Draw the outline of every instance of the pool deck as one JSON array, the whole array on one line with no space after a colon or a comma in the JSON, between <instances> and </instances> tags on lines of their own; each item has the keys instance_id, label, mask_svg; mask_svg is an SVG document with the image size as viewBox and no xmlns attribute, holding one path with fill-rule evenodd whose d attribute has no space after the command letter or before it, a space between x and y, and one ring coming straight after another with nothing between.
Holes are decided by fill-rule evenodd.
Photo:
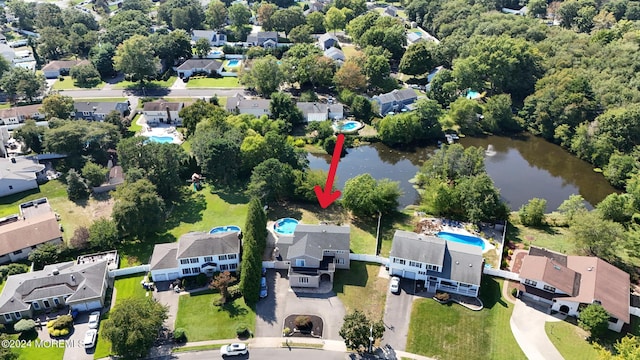
<instances>
[{"instance_id":1,"label":"pool deck","mask_svg":"<svg viewBox=\"0 0 640 360\"><path fill-rule=\"evenodd\" d=\"M463 228L455 227L446 225L442 225L442 232L447 232L462 235L474 237L477 237L483 240L484 244L483 254L484 253L497 248L493 245L487 240L480 235L478 234L472 233L467 230Z\"/></svg>"},{"instance_id":2,"label":"pool deck","mask_svg":"<svg viewBox=\"0 0 640 360\"><path fill-rule=\"evenodd\" d=\"M153 136L164 137L172 137L173 139L172 143L178 144L178 145L183 143L181 134L179 134L174 126L163 124L152 126L143 123L143 128L141 134L142 136L149 137Z\"/></svg>"}]
</instances>

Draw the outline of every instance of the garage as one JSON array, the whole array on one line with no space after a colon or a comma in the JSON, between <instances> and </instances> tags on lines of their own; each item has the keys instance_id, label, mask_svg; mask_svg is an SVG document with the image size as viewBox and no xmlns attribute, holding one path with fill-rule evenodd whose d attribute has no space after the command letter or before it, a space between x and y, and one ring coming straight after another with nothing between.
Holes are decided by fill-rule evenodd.
<instances>
[{"instance_id":1,"label":"garage","mask_svg":"<svg viewBox=\"0 0 640 360\"><path fill-rule=\"evenodd\" d=\"M102 305L99 300L95 300L93 301L85 302L77 304L70 304L72 310L76 310L81 312L94 310L97 309L101 309Z\"/></svg>"},{"instance_id":2,"label":"garage","mask_svg":"<svg viewBox=\"0 0 640 360\"><path fill-rule=\"evenodd\" d=\"M163 273L159 273L161 274L156 274L152 276L152 280L155 282L163 281L167 281L167 274Z\"/></svg>"},{"instance_id":3,"label":"garage","mask_svg":"<svg viewBox=\"0 0 640 360\"><path fill-rule=\"evenodd\" d=\"M179 278L180 276L179 272L170 272L168 275L168 279L169 281L174 280Z\"/></svg>"},{"instance_id":4,"label":"garage","mask_svg":"<svg viewBox=\"0 0 640 360\"><path fill-rule=\"evenodd\" d=\"M417 273L415 272L408 271L404 271L403 277L408 279L412 279L415 280L416 278Z\"/></svg>"},{"instance_id":5,"label":"garage","mask_svg":"<svg viewBox=\"0 0 640 360\"><path fill-rule=\"evenodd\" d=\"M180 277L180 272L175 269L164 269L162 270L155 270L151 271L151 277L154 282L169 281L171 281L176 279Z\"/></svg>"}]
</instances>

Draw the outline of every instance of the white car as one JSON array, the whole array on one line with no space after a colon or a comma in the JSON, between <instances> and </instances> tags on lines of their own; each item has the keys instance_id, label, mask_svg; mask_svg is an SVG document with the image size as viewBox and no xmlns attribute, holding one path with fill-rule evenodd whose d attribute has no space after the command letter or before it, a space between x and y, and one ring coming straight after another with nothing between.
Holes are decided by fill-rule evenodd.
<instances>
[{"instance_id":1,"label":"white car","mask_svg":"<svg viewBox=\"0 0 640 360\"><path fill-rule=\"evenodd\" d=\"M83 342L86 349L89 349L94 347L96 342L97 334L97 330L95 329L89 329L85 334Z\"/></svg>"},{"instance_id":2,"label":"white car","mask_svg":"<svg viewBox=\"0 0 640 360\"><path fill-rule=\"evenodd\" d=\"M400 278L395 276L391 278L390 285L390 292L394 294L399 294L400 292Z\"/></svg>"},{"instance_id":3,"label":"white car","mask_svg":"<svg viewBox=\"0 0 640 360\"><path fill-rule=\"evenodd\" d=\"M89 318L88 325L90 329L97 329L99 324L100 318L100 312L98 311L94 312L92 312L89 316Z\"/></svg>"},{"instance_id":4,"label":"white car","mask_svg":"<svg viewBox=\"0 0 640 360\"><path fill-rule=\"evenodd\" d=\"M268 296L268 292L267 285L266 277L263 276L261 279L260 293L259 294L260 298L264 298Z\"/></svg>"},{"instance_id":5,"label":"white car","mask_svg":"<svg viewBox=\"0 0 640 360\"><path fill-rule=\"evenodd\" d=\"M248 349L246 344L242 343L233 343L231 344L222 346L220 349L220 353L224 358L224 356L245 355L248 353Z\"/></svg>"}]
</instances>

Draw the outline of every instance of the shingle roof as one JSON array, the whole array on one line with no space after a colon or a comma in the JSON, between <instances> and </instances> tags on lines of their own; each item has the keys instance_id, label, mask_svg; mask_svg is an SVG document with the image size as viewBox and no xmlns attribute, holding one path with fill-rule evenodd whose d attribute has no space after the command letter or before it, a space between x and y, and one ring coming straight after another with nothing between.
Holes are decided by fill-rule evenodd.
<instances>
[{"instance_id":1,"label":"shingle roof","mask_svg":"<svg viewBox=\"0 0 640 360\"><path fill-rule=\"evenodd\" d=\"M211 234L203 232L190 232L180 237L178 241L178 247L176 257L177 259L203 256L208 255L240 253L240 241L237 233L223 233Z\"/></svg>"},{"instance_id":2,"label":"shingle roof","mask_svg":"<svg viewBox=\"0 0 640 360\"><path fill-rule=\"evenodd\" d=\"M213 70L213 71L217 70L222 67L222 62L214 59L188 59L176 69L178 70L183 70L202 69Z\"/></svg>"},{"instance_id":3,"label":"shingle roof","mask_svg":"<svg viewBox=\"0 0 640 360\"><path fill-rule=\"evenodd\" d=\"M12 275L7 278L5 287L0 295L0 314L26 310L30 308L29 301L58 294L62 295L71 294L66 300L67 305L77 303L103 296L105 286L107 267L107 260L100 261L83 264L75 264L71 262L55 264L47 266L42 270L22 274ZM53 274L54 269L58 269L58 275Z\"/></svg>"},{"instance_id":4,"label":"shingle roof","mask_svg":"<svg viewBox=\"0 0 640 360\"><path fill-rule=\"evenodd\" d=\"M480 247L474 245L466 244L450 241L446 241L447 251L445 256L445 260L443 268L443 274L452 280L463 283L469 284L480 285L482 274L483 261L482 251Z\"/></svg>"},{"instance_id":5,"label":"shingle roof","mask_svg":"<svg viewBox=\"0 0 640 360\"><path fill-rule=\"evenodd\" d=\"M293 244L289 247L285 258L290 259L305 255L320 260L323 258L323 250L340 250L349 251L350 247L350 226L320 225L312 225L298 224L294 232L293 240Z\"/></svg>"},{"instance_id":6,"label":"shingle roof","mask_svg":"<svg viewBox=\"0 0 640 360\"><path fill-rule=\"evenodd\" d=\"M0 119L23 116L26 117L31 117L35 114L43 114L39 111L42 106L41 104L35 104L37 105L32 105L13 107L5 109L0 110Z\"/></svg>"},{"instance_id":7,"label":"shingle roof","mask_svg":"<svg viewBox=\"0 0 640 360\"><path fill-rule=\"evenodd\" d=\"M75 101L74 104L75 111L80 112L88 112L100 114L107 114L113 111L117 111L122 112L126 110L129 105L125 102L93 102L79 101Z\"/></svg>"},{"instance_id":8,"label":"shingle roof","mask_svg":"<svg viewBox=\"0 0 640 360\"><path fill-rule=\"evenodd\" d=\"M195 37L201 38L205 38L211 41L216 34L217 36L217 31L213 30L193 30L192 32L192 36Z\"/></svg>"},{"instance_id":9,"label":"shingle roof","mask_svg":"<svg viewBox=\"0 0 640 360\"><path fill-rule=\"evenodd\" d=\"M528 254L533 256L537 256L546 257L552 259L557 263L563 266L567 267L567 255L542 248L531 246Z\"/></svg>"},{"instance_id":10,"label":"shingle roof","mask_svg":"<svg viewBox=\"0 0 640 360\"><path fill-rule=\"evenodd\" d=\"M63 237L54 213L52 213L43 214L28 218L24 220L20 220L0 226L0 255L8 254L21 249L37 245Z\"/></svg>"},{"instance_id":11,"label":"shingle roof","mask_svg":"<svg viewBox=\"0 0 640 360\"><path fill-rule=\"evenodd\" d=\"M90 62L86 60L55 60L57 61L52 61L50 62L42 68L42 71L56 70L65 69L69 69L78 65L85 64L89 64Z\"/></svg>"},{"instance_id":12,"label":"shingle roof","mask_svg":"<svg viewBox=\"0 0 640 360\"><path fill-rule=\"evenodd\" d=\"M154 248L150 262L150 270L167 269L177 268L178 266L177 255L178 243L168 243L156 244Z\"/></svg>"},{"instance_id":13,"label":"shingle roof","mask_svg":"<svg viewBox=\"0 0 640 360\"><path fill-rule=\"evenodd\" d=\"M278 40L278 36L277 32L260 32L256 33L253 33L248 35L247 40L247 42L254 42L261 45L261 44L270 39L275 41L276 43Z\"/></svg>"},{"instance_id":14,"label":"shingle roof","mask_svg":"<svg viewBox=\"0 0 640 360\"><path fill-rule=\"evenodd\" d=\"M581 275L573 270L562 265L548 257L528 255L524 257L520 273L520 278L542 281L571 296L575 296L579 293Z\"/></svg>"},{"instance_id":15,"label":"shingle roof","mask_svg":"<svg viewBox=\"0 0 640 360\"><path fill-rule=\"evenodd\" d=\"M446 243L444 239L432 236L420 235L416 233L400 230L396 230L393 239L390 256L436 265L442 267L444 264L444 256Z\"/></svg>"},{"instance_id":16,"label":"shingle roof","mask_svg":"<svg viewBox=\"0 0 640 360\"><path fill-rule=\"evenodd\" d=\"M226 111L232 111L246 109L259 109L268 110L270 106L270 100L262 99L247 99L239 93L234 96L228 98L225 107Z\"/></svg>"},{"instance_id":17,"label":"shingle roof","mask_svg":"<svg viewBox=\"0 0 640 360\"><path fill-rule=\"evenodd\" d=\"M413 99L417 99L417 95L413 89L405 89L397 90L397 89L387 93L378 95L373 97L374 99L378 99L382 104L391 103L395 101L402 102L406 100Z\"/></svg>"},{"instance_id":18,"label":"shingle roof","mask_svg":"<svg viewBox=\"0 0 640 360\"><path fill-rule=\"evenodd\" d=\"M181 110L185 103L181 102L173 102L157 101L152 102L146 102L143 107L143 111L166 111L167 109L170 111L177 111Z\"/></svg>"},{"instance_id":19,"label":"shingle roof","mask_svg":"<svg viewBox=\"0 0 640 360\"><path fill-rule=\"evenodd\" d=\"M328 108L327 104L320 103L318 102L299 102L295 105L297 105L298 109L302 111L302 113L306 116L310 113L328 113Z\"/></svg>"},{"instance_id":20,"label":"shingle roof","mask_svg":"<svg viewBox=\"0 0 640 360\"><path fill-rule=\"evenodd\" d=\"M324 56L335 60L336 59L344 59L346 58L342 50L339 49L335 47L330 47L324 51Z\"/></svg>"},{"instance_id":21,"label":"shingle roof","mask_svg":"<svg viewBox=\"0 0 640 360\"><path fill-rule=\"evenodd\" d=\"M338 42L338 40L336 36L330 33L325 33L321 35L320 35L319 39L318 37L319 42L323 43L327 41L328 40L333 40L336 42Z\"/></svg>"}]
</instances>

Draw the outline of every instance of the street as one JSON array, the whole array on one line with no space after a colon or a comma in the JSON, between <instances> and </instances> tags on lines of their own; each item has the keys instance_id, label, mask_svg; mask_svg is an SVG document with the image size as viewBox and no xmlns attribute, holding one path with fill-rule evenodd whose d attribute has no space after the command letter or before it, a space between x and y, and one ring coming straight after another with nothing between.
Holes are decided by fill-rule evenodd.
<instances>
[{"instance_id":1,"label":"street","mask_svg":"<svg viewBox=\"0 0 640 360\"><path fill-rule=\"evenodd\" d=\"M87 90L68 90L60 91L61 95L69 96L75 99L86 98L115 98L133 96L144 97L142 96L157 97L191 97L195 98L210 97L215 94L219 97L228 97L233 96L237 93L244 94L244 88L230 89L170 89L164 88L162 89L149 89L144 91L138 90L107 89Z\"/></svg>"},{"instance_id":2,"label":"street","mask_svg":"<svg viewBox=\"0 0 640 360\"><path fill-rule=\"evenodd\" d=\"M253 359L268 360L272 359L285 360L297 360L301 359L310 360L344 360L346 355L345 353L336 352L311 349L303 349L271 348L251 349L250 347L249 355L245 356L238 356L234 359ZM206 359L220 359L219 349L218 350L204 351L176 354L163 359L197 360Z\"/></svg>"}]
</instances>

